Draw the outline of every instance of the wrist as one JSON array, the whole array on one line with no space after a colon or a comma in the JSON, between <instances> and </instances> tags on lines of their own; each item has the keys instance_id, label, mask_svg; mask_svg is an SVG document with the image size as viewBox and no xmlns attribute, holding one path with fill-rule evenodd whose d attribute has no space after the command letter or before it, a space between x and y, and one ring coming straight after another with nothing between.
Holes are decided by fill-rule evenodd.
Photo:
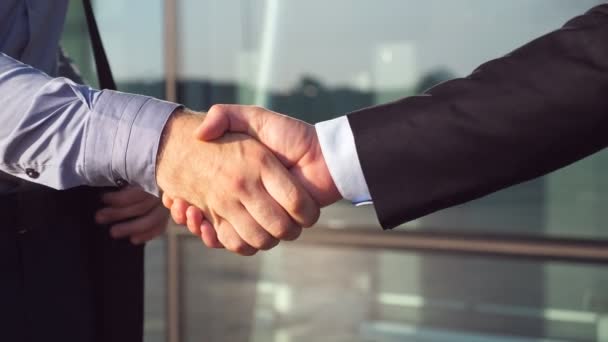
<instances>
[{"instance_id":1,"label":"wrist","mask_svg":"<svg viewBox=\"0 0 608 342\"><path fill-rule=\"evenodd\" d=\"M342 199L342 196L339 191L333 179L322 153L318 139L315 131L315 152L318 156L319 164L318 170L321 180L323 180L322 186L322 190L326 195L324 198L326 202L322 204L325 206L334 203Z\"/></svg>"},{"instance_id":2,"label":"wrist","mask_svg":"<svg viewBox=\"0 0 608 342\"><path fill-rule=\"evenodd\" d=\"M190 110L183 108L178 108L173 113L166 123L161 135L156 160L156 182L161 191L167 191L172 179L176 177L178 169L176 171L172 160L179 160L185 151L184 146L189 143L188 140L191 139L193 129L199 125L204 116Z\"/></svg>"},{"instance_id":3,"label":"wrist","mask_svg":"<svg viewBox=\"0 0 608 342\"><path fill-rule=\"evenodd\" d=\"M343 198L337 187L331 174L328 166L323 155L316 131L313 127L312 132L312 139L308 154L306 156L303 161L303 165L310 165L302 168L303 178L311 181L310 182L307 187L309 191L317 201L319 205L323 207L336 202Z\"/></svg>"}]
</instances>

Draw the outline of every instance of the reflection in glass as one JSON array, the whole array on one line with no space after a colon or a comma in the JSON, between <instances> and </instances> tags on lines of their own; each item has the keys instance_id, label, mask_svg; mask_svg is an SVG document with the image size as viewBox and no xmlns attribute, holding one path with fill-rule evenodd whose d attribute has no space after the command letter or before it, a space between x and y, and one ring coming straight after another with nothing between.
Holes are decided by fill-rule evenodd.
<instances>
[{"instance_id":1,"label":"reflection in glass","mask_svg":"<svg viewBox=\"0 0 608 342\"><path fill-rule=\"evenodd\" d=\"M401 341L405 340L526 341L548 338L584 341L608 341L608 299L604 293L608 282L605 266L515 261L474 257L433 256L410 253L287 245L253 258L241 258L202 248L199 240L187 239L182 241L182 336L185 341L215 340L238 341ZM438 83L467 74L481 63L504 54L535 37L552 30L599 1L531 0L498 1L386 0L376 1L324 0L178 0L178 101L196 109L205 109L215 103L257 103L310 122L325 120L361 108L422 92ZM400 229L430 229L504 234L508 233L596 238L605 238L608 163L604 152L546 177L502 191L492 196L420 219ZM162 1L96 1L101 29L115 74L123 90L163 97L161 22ZM164 329L164 241L148 246L146 320L147 341L161 341ZM326 209L319 227L348 228L355 226L378 229L373 210L341 203ZM64 43L89 80L94 80L82 18L70 14Z\"/></svg>"},{"instance_id":2,"label":"reflection in glass","mask_svg":"<svg viewBox=\"0 0 608 342\"><path fill-rule=\"evenodd\" d=\"M245 341L392 341L415 340L452 341L530 341L546 338L587 341L608 340L605 314L608 302L602 292L608 279L603 267L467 257L437 256L382 251L339 249L287 245L253 258L241 259L220 252L201 249L198 241L184 240L184 339L196 341L204 337ZM180 49L178 99L190 107L204 110L216 103L260 104L313 123L342 115L353 110L417 94L441 82L466 75L481 63L505 54L533 38L546 33L598 3L598 1L492 0L443 1L439 0L326 1L268 0L180 0L178 36ZM604 205L608 200L603 181L606 172L605 152L543 178L520 185L470 203L425 217L400 228L450 231L597 238L606 238ZM318 226L348 229L354 226L379 230L372 208L353 208L341 202L325 210ZM576 285L568 279L582 279Z\"/></svg>"},{"instance_id":3,"label":"reflection in glass","mask_svg":"<svg viewBox=\"0 0 608 342\"><path fill-rule=\"evenodd\" d=\"M606 328L608 298L603 290L608 282L608 273L605 267L554 262L533 262L474 257L430 255L411 253L292 245L282 245L266 254L244 259L222 251L202 249L197 239L186 239L182 250L184 289L184 336L186 341L215 340L246 341L437 341L511 341L515 342L549 340L604 341L608 339Z\"/></svg>"},{"instance_id":4,"label":"reflection in glass","mask_svg":"<svg viewBox=\"0 0 608 342\"><path fill-rule=\"evenodd\" d=\"M164 98L164 69L163 65L162 16L163 0L150 1L140 0L131 1L113 0L93 1L94 9L104 44L119 90L129 92ZM97 87L97 78L86 25L81 2L71 0L61 44L78 67L88 84Z\"/></svg>"},{"instance_id":5,"label":"reflection in glass","mask_svg":"<svg viewBox=\"0 0 608 342\"><path fill-rule=\"evenodd\" d=\"M503 55L530 40L560 26L566 21L595 5L599 1L493 1L479 0L447 2L438 0L389 0L353 3L349 0L323 1L212 0L208 1L180 0L179 5L179 27L180 51L178 96L180 101L193 108L205 110L215 103L263 104L276 111L294 116L313 123L339 116L357 109L420 93L438 83L467 74L483 62ZM409 226L428 229L580 237L608 237L608 231L600 228L606 220L602 206L607 200L603 187L604 153L541 179L526 183L473 202L420 219ZM330 208L325 216L333 220L361 216L355 208L350 210L351 215L335 216L331 213L346 210ZM376 229L374 217L362 220ZM350 224L358 224L361 220L350 220Z\"/></svg>"}]
</instances>

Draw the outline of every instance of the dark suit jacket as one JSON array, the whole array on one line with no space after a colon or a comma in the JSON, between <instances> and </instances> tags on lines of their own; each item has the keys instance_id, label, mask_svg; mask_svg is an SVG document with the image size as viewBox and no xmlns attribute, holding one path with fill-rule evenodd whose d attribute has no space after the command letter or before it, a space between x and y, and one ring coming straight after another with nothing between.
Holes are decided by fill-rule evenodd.
<instances>
[{"instance_id":1,"label":"dark suit jacket","mask_svg":"<svg viewBox=\"0 0 608 342\"><path fill-rule=\"evenodd\" d=\"M585 14L573 19L561 28L529 43L506 56L483 64L469 76L441 84L421 95L358 111L348 115L360 160L380 221L385 229L441 209L472 200L512 185L546 174L600 150L608 145L608 4L595 7Z\"/></svg>"}]
</instances>

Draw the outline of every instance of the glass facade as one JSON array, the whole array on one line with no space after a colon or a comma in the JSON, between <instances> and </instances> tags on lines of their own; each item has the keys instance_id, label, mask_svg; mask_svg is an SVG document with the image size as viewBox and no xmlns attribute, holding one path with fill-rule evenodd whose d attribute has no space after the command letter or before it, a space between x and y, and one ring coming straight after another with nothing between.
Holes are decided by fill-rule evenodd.
<instances>
[{"instance_id":1,"label":"glass facade","mask_svg":"<svg viewBox=\"0 0 608 342\"><path fill-rule=\"evenodd\" d=\"M181 326L184 341L289 341L293 342L316 341L446 341L487 342L562 341L608 341L607 321L608 297L605 290L608 283L608 270L605 266L573 264L549 261L543 262L483 257L423 254L408 252L283 244L267 253L248 259L202 248L199 240L188 239L182 242L182 319Z\"/></svg>"},{"instance_id":2,"label":"glass facade","mask_svg":"<svg viewBox=\"0 0 608 342\"><path fill-rule=\"evenodd\" d=\"M193 108L204 110L216 103L233 103L258 104L313 123L342 115L353 110L419 93L442 81L466 75L483 62L499 57L532 39L559 27L570 18L582 13L601 1L485 1L445 1L393 0L353 2L349 0L333 1L208 1L180 0L178 4L178 100ZM600 229L605 219L601 208L606 199L601 190L607 154L603 153L541 179L523 184L456 208L443 211L408 224L410 229L475 231L486 233L543 235L594 238L608 236L608 230ZM334 215L331 207L326 215L334 224L348 226L362 222L377 228L372 211L337 209L350 215Z\"/></svg>"},{"instance_id":3,"label":"glass facade","mask_svg":"<svg viewBox=\"0 0 608 342\"><path fill-rule=\"evenodd\" d=\"M93 1L94 10L102 36L103 41L119 90L163 98L165 93L163 54L163 0L136 0L132 1L112 0ZM79 68L86 81L93 86L97 86L97 79L94 61L91 50L81 1L71 1L61 44Z\"/></svg>"},{"instance_id":4,"label":"glass facade","mask_svg":"<svg viewBox=\"0 0 608 342\"><path fill-rule=\"evenodd\" d=\"M289 242L252 258L239 258L222 251L205 249L199 241L181 233L181 228L172 227L170 236L147 247L146 341L312 341L608 341L608 271L602 264L569 263L552 260L503 259L481 255L473 256L422 253L384 248L361 249ZM128 1L95 1L101 31L120 89L164 98L166 74L163 48L164 8L175 5L175 55L176 101L202 111L217 103L258 104L312 123L340 116L350 111L418 93L442 81L467 75L479 64L505 54L528 41L549 32L602 0L457 0L391 0L369 1L337 0L182 0ZM399 231L474 233L497 237L570 238L593 240L608 240L606 205L608 201L608 154L601 152L552 174L405 224ZM382 235L372 207L356 208L345 202L326 208L315 230L364 231ZM94 81L94 70L84 22L76 0L72 2L63 43L89 81ZM166 299L170 291L176 291L176 324L177 334L168 334ZM177 262L167 262L169 241L175 241ZM168 274L179 276L177 288L167 290Z\"/></svg>"}]
</instances>

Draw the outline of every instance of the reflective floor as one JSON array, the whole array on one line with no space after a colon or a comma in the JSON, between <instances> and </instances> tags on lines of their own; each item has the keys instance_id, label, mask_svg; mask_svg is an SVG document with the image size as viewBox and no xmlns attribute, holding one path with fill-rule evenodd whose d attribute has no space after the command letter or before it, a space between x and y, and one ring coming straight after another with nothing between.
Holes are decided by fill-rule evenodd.
<instances>
[{"instance_id":1,"label":"reflective floor","mask_svg":"<svg viewBox=\"0 0 608 342\"><path fill-rule=\"evenodd\" d=\"M288 242L269 252L249 258L235 257L224 251L205 249L197 239L185 237L180 242L181 316L181 341L249 341L253 342L348 341L608 341L608 268L604 266L443 255L438 255L314 246ZM162 341L165 336L164 309L165 292L163 240L148 245L147 256L146 341Z\"/></svg>"}]
</instances>

